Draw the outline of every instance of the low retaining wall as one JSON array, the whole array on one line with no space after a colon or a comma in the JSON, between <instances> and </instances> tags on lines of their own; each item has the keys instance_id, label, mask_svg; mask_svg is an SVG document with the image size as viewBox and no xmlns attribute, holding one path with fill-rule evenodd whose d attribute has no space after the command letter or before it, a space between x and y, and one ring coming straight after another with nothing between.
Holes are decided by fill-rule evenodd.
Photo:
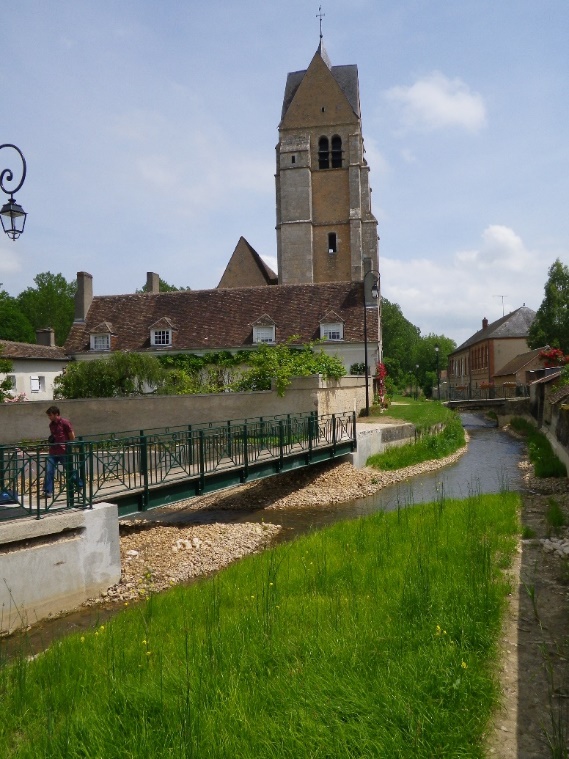
<instances>
[{"instance_id":1,"label":"low retaining wall","mask_svg":"<svg viewBox=\"0 0 569 759\"><path fill-rule=\"evenodd\" d=\"M26 518L3 524L0 528L0 632L11 632L48 616L70 610L119 581L121 572L117 505L101 503L91 509L67 511L51 514L43 519Z\"/></svg>"},{"instance_id":2,"label":"low retaining wall","mask_svg":"<svg viewBox=\"0 0 569 759\"><path fill-rule=\"evenodd\" d=\"M281 398L275 390L255 392L173 396L140 396L124 398L68 400L55 401L64 417L70 419L78 436L197 424L265 416L314 412L320 415L359 410L365 406L365 381L363 377L345 377L337 381L327 381L318 376L295 379ZM0 404L0 444L12 444L27 440L45 440L49 434L46 410L53 403L39 402Z\"/></svg>"},{"instance_id":3,"label":"low retaining wall","mask_svg":"<svg viewBox=\"0 0 569 759\"><path fill-rule=\"evenodd\" d=\"M394 425L381 425L362 423L357 426L357 450L347 457L355 468L362 468L366 466L367 459L372 455L382 453L389 448L415 442L415 428L413 424L405 423Z\"/></svg>"}]
</instances>

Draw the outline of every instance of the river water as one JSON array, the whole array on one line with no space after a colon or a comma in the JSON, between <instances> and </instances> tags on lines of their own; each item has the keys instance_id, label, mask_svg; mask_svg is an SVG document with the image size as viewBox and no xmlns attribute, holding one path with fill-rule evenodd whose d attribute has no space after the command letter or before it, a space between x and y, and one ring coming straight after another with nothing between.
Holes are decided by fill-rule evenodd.
<instances>
[{"instance_id":1,"label":"river water","mask_svg":"<svg viewBox=\"0 0 569 759\"><path fill-rule=\"evenodd\" d=\"M386 487L371 496L324 507L246 512L217 511L180 513L176 521L201 522L206 521L270 522L282 525L283 529L279 537L279 541L286 541L311 530L318 529L342 520L356 518L381 510L391 510L416 503L436 501L443 495L447 498L463 498L480 493L494 493L506 489L514 491L523 488L519 464L523 445L483 418L472 414L462 414L461 419L470 439L467 451L457 462L445 468L419 475L405 482ZM87 607L60 618L43 620L24 633L17 633L0 641L0 661L23 650L28 654L34 654L46 648L52 641L69 633L93 628L121 610L114 604L111 608Z\"/></svg>"},{"instance_id":2,"label":"river water","mask_svg":"<svg viewBox=\"0 0 569 759\"><path fill-rule=\"evenodd\" d=\"M443 495L447 498L465 498L478 493L496 493L505 489L516 491L522 488L521 472L518 466L522 452L522 443L496 428L496 424L473 414L461 414L461 419L470 439L467 451L456 463L444 468L416 476L409 480L386 487L371 496L323 507L265 511L250 513L240 513L236 521L260 521L277 523L283 526L282 541L304 532L324 527L338 521L360 517L381 510L387 511L414 504L438 500ZM227 512L218 512L220 519L224 513L227 520Z\"/></svg>"}]
</instances>

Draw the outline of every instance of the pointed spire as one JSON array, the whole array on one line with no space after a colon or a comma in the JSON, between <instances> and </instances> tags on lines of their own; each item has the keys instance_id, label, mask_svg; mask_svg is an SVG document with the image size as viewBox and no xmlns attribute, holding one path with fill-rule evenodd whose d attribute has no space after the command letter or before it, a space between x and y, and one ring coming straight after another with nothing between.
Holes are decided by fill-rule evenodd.
<instances>
[{"instance_id":1,"label":"pointed spire","mask_svg":"<svg viewBox=\"0 0 569 759\"><path fill-rule=\"evenodd\" d=\"M331 61L325 48L321 38L318 48L317 52L321 57L323 61L330 70L332 69Z\"/></svg>"}]
</instances>

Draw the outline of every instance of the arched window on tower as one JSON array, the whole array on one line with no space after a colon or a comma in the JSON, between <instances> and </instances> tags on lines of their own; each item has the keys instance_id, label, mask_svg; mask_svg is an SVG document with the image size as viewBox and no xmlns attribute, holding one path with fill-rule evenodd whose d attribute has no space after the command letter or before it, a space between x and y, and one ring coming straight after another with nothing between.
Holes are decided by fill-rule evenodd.
<instances>
[{"instance_id":1,"label":"arched window on tower","mask_svg":"<svg viewBox=\"0 0 569 759\"><path fill-rule=\"evenodd\" d=\"M331 152L332 168L342 168L342 140L340 136L334 135L331 141Z\"/></svg>"},{"instance_id":2,"label":"arched window on tower","mask_svg":"<svg viewBox=\"0 0 569 759\"><path fill-rule=\"evenodd\" d=\"M329 142L328 138L323 136L324 137L320 137L318 145L318 153L319 169L327 169L330 167L329 150Z\"/></svg>"}]
</instances>

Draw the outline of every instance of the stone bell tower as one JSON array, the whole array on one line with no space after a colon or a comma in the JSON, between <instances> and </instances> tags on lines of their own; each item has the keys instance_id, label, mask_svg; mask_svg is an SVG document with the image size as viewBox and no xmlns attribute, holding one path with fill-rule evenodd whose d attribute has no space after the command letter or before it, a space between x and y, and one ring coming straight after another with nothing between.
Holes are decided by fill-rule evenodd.
<instances>
[{"instance_id":1,"label":"stone bell tower","mask_svg":"<svg viewBox=\"0 0 569 759\"><path fill-rule=\"evenodd\" d=\"M321 40L319 46L307 70L288 73L279 128L279 142L276 148L276 198L278 275L280 284L316 283L338 281L360 281L370 269L378 270L377 220L372 213L369 180L369 167L364 156L357 65L332 66Z\"/></svg>"}]
</instances>

